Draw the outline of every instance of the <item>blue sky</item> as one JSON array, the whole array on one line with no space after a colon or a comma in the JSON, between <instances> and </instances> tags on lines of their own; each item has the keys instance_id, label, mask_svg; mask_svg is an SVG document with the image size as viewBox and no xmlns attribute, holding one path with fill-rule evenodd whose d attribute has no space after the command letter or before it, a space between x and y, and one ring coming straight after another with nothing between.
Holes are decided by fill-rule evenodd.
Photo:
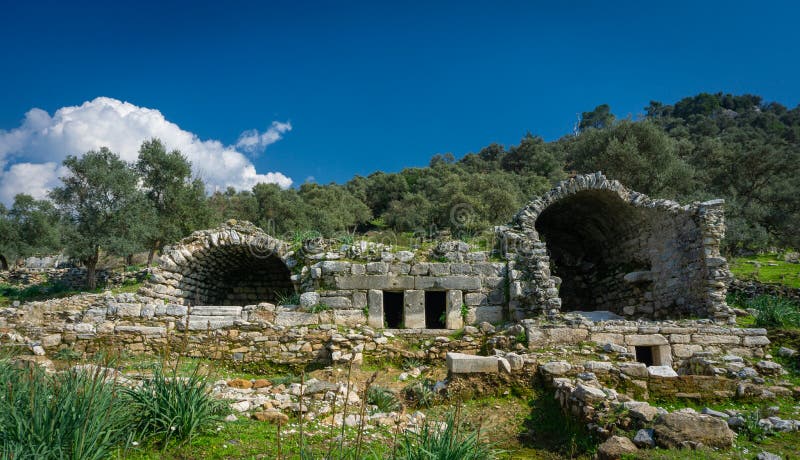
<instances>
[{"instance_id":1,"label":"blue sky","mask_svg":"<svg viewBox=\"0 0 800 460\"><path fill-rule=\"evenodd\" d=\"M85 144L48 139L12 145L26 120L35 126L57 125L52 119L39 122L25 114L35 107L52 116L62 107L77 106L100 97L129 102L132 107L154 109L185 132L241 153L237 165L252 163L259 174L278 171L298 185L312 175L318 182L345 181L354 175L426 165L433 153L451 152L459 156L493 142L514 144L528 131L551 140L570 132L578 114L606 102L618 116L635 115L651 100L670 102L700 92L754 93L792 107L800 103L799 66L796 31L800 10L795 2L662 2L564 2L556 6L542 2L294 2L135 3L5 2L0 17L0 43L4 44L0 68L0 180L17 188L23 183L23 167L11 172L11 164L62 160L57 151ZM237 148L242 131L254 129L269 133L273 122L291 124L254 151ZM205 172L215 169L213 159L197 157ZM108 120L98 108L91 120ZM73 137L95 128L91 121Z\"/></svg>"}]
</instances>

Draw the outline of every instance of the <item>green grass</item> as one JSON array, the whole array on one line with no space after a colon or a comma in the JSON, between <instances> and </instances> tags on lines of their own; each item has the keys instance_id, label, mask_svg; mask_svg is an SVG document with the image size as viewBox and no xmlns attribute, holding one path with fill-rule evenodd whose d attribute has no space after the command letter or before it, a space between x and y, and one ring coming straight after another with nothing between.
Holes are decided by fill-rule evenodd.
<instances>
[{"instance_id":1,"label":"green grass","mask_svg":"<svg viewBox=\"0 0 800 460\"><path fill-rule=\"evenodd\" d=\"M103 293L107 288L100 286L93 290L79 290L73 289L62 283L51 281L46 282L29 286L22 288L18 286L6 284L0 284L0 307L10 306L14 301L18 301L22 303L32 301L40 301L53 299L67 297L84 293ZM134 293L138 291L142 284L134 278L126 279L122 285L111 289L112 294L130 293Z\"/></svg>"},{"instance_id":2,"label":"green grass","mask_svg":"<svg viewBox=\"0 0 800 460\"><path fill-rule=\"evenodd\" d=\"M747 321L749 326L790 329L800 328L800 305L788 298L766 295L762 295L751 298L736 294L730 294L727 300L730 305L736 308L749 309L755 310L755 314L753 319Z\"/></svg>"},{"instance_id":3,"label":"green grass","mask_svg":"<svg viewBox=\"0 0 800 460\"><path fill-rule=\"evenodd\" d=\"M730 269L737 278L742 279L752 279L763 283L776 284L780 284L796 288L800 288L800 264L794 264L784 261L784 253L769 253L753 256L741 257L733 258L730 263ZM756 262L761 266L757 266L751 262Z\"/></svg>"}]
</instances>

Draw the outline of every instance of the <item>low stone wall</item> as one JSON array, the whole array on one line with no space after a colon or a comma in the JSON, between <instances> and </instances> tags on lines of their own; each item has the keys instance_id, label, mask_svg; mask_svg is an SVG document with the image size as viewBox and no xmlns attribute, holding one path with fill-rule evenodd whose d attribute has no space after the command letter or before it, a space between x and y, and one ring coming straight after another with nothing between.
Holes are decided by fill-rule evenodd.
<instances>
[{"instance_id":1,"label":"low stone wall","mask_svg":"<svg viewBox=\"0 0 800 460\"><path fill-rule=\"evenodd\" d=\"M742 295L748 298L752 298L761 295L768 295L788 298L800 303L800 288L795 288L783 285L761 283L753 280L745 280L733 279L729 285L728 289L730 293Z\"/></svg>"},{"instance_id":2,"label":"low stone wall","mask_svg":"<svg viewBox=\"0 0 800 460\"><path fill-rule=\"evenodd\" d=\"M30 286L48 283L60 284L71 290L79 290L86 287L86 276L87 272L85 268L16 268L8 271L0 271L0 283L25 288ZM127 273L114 272L106 270L97 270L96 279L98 285L110 288L122 285L124 281L134 279L139 283L148 278L149 274L148 270L144 269L135 272Z\"/></svg>"}]
</instances>

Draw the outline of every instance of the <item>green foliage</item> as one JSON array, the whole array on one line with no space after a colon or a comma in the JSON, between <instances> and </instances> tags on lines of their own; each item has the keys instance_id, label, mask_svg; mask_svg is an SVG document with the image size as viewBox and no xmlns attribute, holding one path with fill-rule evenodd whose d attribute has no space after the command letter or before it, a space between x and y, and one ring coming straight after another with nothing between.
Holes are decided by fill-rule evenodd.
<instances>
[{"instance_id":1,"label":"green foliage","mask_svg":"<svg viewBox=\"0 0 800 460\"><path fill-rule=\"evenodd\" d=\"M99 151L90 151L80 158L71 155L63 162L70 174L61 178L63 185L52 190L49 194L61 212L64 225L64 242L70 255L82 261L88 268L88 289L95 289L95 268L99 259L101 249L115 255L124 256L143 249L144 238L154 217L153 210L143 193L138 188L139 178L130 166L107 148L103 148Z\"/></svg>"},{"instance_id":2,"label":"green foliage","mask_svg":"<svg viewBox=\"0 0 800 460\"><path fill-rule=\"evenodd\" d=\"M374 385L368 388L367 395L367 403L377 406L378 410L385 413L392 412L400 410L401 406L400 402L394 392L386 388Z\"/></svg>"},{"instance_id":3,"label":"green foliage","mask_svg":"<svg viewBox=\"0 0 800 460\"><path fill-rule=\"evenodd\" d=\"M106 375L99 366L93 371L76 372L72 371L49 375L38 369L18 369L3 359L0 363L0 444L3 458L26 459L107 459L118 446L129 440L130 432L128 428L130 417L129 407L121 401L118 388L112 383L105 383Z\"/></svg>"},{"instance_id":4,"label":"green foliage","mask_svg":"<svg viewBox=\"0 0 800 460\"><path fill-rule=\"evenodd\" d=\"M310 308L309 311L311 313L320 313L326 311L328 311L332 309L331 307L324 303L318 303ZM299 295L298 297L298 303L299 301Z\"/></svg>"},{"instance_id":5,"label":"green foliage","mask_svg":"<svg viewBox=\"0 0 800 460\"><path fill-rule=\"evenodd\" d=\"M524 445L535 445L561 454L567 458L575 458L581 455L590 454L595 450L598 442L594 434L588 431L585 425L574 418L563 413L558 401L551 392L536 395L530 402L531 412L524 422L527 431L520 436Z\"/></svg>"},{"instance_id":6,"label":"green foliage","mask_svg":"<svg viewBox=\"0 0 800 460\"><path fill-rule=\"evenodd\" d=\"M224 402L214 399L210 393L210 385L197 366L193 368L187 377L179 377L176 369L167 375L159 364L151 367L152 375L144 380L143 385L123 391L129 400L128 404L133 414L132 428L143 437L156 439L166 445L169 441L189 442L200 433L208 429L219 420L219 415L223 412Z\"/></svg>"},{"instance_id":7,"label":"green foliage","mask_svg":"<svg viewBox=\"0 0 800 460\"><path fill-rule=\"evenodd\" d=\"M300 294L295 292L286 293L276 292L277 302L278 305L299 305L300 301Z\"/></svg>"},{"instance_id":8,"label":"green foliage","mask_svg":"<svg viewBox=\"0 0 800 460\"><path fill-rule=\"evenodd\" d=\"M483 460L497 458L498 453L493 447L491 443L482 438L479 430L470 429L459 422L456 412L450 411L445 417L441 424L435 421L426 420L424 424L417 433L406 433L401 441L397 458L407 460Z\"/></svg>"},{"instance_id":9,"label":"green foliage","mask_svg":"<svg viewBox=\"0 0 800 460\"><path fill-rule=\"evenodd\" d=\"M761 327L796 328L800 327L800 305L785 298L765 295L761 295L752 299L748 299L744 304L746 308L751 308L757 310L755 325Z\"/></svg>"},{"instance_id":10,"label":"green foliage","mask_svg":"<svg viewBox=\"0 0 800 460\"><path fill-rule=\"evenodd\" d=\"M198 179L192 180L191 164L179 150L168 152L162 142L157 139L146 140L141 146L135 169L141 178L146 195L155 212L154 219L147 233L147 245L151 252L148 265L152 258L152 252L189 234L192 230L208 226L211 222L211 213L205 198L205 187L202 181Z\"/></svg>"}]
</instances>

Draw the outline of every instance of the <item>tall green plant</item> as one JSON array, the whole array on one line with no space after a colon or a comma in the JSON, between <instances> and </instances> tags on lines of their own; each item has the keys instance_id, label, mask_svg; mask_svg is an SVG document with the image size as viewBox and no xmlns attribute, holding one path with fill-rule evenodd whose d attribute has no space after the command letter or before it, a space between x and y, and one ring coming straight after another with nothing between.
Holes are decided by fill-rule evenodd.
<instances>
[{"instance_id":1,"label":"tall green plant","mask_svg":"<svg viewBox=\"0 0 800 460\"><path fill-rule=\"evenodd\" d=\"M133 415L132 428L144 438L154 438L166 445L169 441L190 442L197 435L217 422L225 404L213 398L210 393L210 385L197 366L192 369L188 377L179 377L175 368L167 375L159 364L152 367L152 376L144 380L142 386L124 390L129 399Z\"/></svg>"},{"instance_id":2,"label":"tall green plant","mask_svg":"<svg viewBox=\"0 0 800 460\"><path fill-rule=\"evenodd\" d=\"M397 459L408 460L489 460L497 457L497 452L488 441L480 439L480 430L469 430L459 422L457 411L450 411L442 423L426 421L418 433L407 433L401 442Z\"/></svg>"},{"instance_id":3,"label":"tall green plant","mask_svg":"<svg viewBox=\"0 0 800 460\"><path fill-rule=\"evenodd\" d=\"M1 360L0 365L0 439L2 458L25 459L60 459L93 460L109 457L118 446L129 439L128 425L130 418L128 407L120 402L119 389L113 382L108 382L103 368L95 367L90 371L70 371L49 376L39 369L18 369L6 360Z\"/></svg>"}]
</instances>

